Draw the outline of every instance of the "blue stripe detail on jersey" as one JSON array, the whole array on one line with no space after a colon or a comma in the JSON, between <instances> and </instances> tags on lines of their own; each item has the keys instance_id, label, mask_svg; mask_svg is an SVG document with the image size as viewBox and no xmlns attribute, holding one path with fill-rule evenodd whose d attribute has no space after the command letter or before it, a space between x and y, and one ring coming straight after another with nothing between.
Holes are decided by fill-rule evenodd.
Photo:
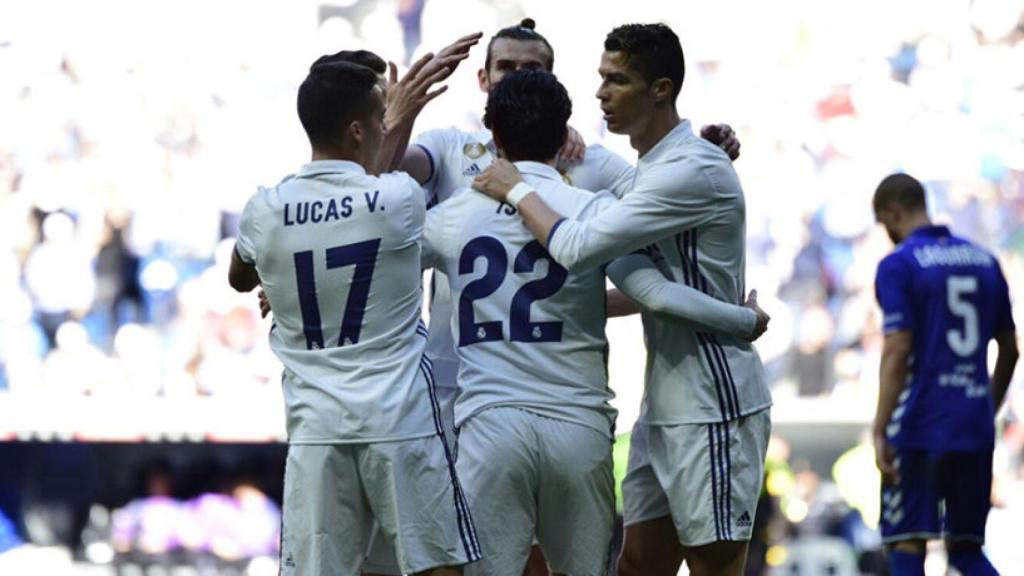
<instances>
[{"instance_id":1,"label":"blue stripe detail on jersey","mask_svg":"<svg viewBox=\"0 0 1024 576\"><path fill-rule=\"evenodd\" d=\"M722 378L716 368L716 364L707 347L707 336L701 332L696 332L700 347L704 354L714 381L722 420L726 422L729 418L729 408L722 390ZM688 231L676 235L676 247L680 260L680 264L683 271L686 285L695 288L696 275L686 254L688 250L690 235Z\"/></svg>"},{"instance_id":2,"label":"blue stripe detail on jersey","mask_svg":"<svg viewBox=\"0 0 1024 576\"><path fill-rule=\"evenodd\" d=\"M718 368L721 375L727 407L725 412L733 418L739 417L740 413L738 394L728 361L727 355L715 336L711 334L705 334L705 345L711 347L718 362ZM697 247L697 229L695 228L684 233L687 238L686 248L688 248L689 260L694 277L694 286L707 295L711 296L706 277L700 271Z\"/></svg>"},{"instance_id":3,"label":"blue stripe detail on jersey","mask_svg":"<svg viewBox=\"0 0 1024 576\"><path fill-rule=\"evenodd\" d=\"M452 484L459 531L464 549L470 562L480 560L481 552L470 510L456 473L454 460L449 448L441 418L441 409L436 392L432 361L424 354L420 363L420 368L426 380L428 388L428 393L431 403L435 428L442 444Z\"/></svg>"},{"instance_id":4,"label":"blue stripe detail on jersey","mask_svg":"<svg viewBox=\"0 0 1024 576\"><path fill-rule=\"evenodd\" d=\"M426 338L429 336L429 332L425 323L421 318L418 322L416 329L416 333ZM431 367L432 370L432 364Z\"/></svg>"},{"instance_id":5,"label":"blue stripe detail on jersey","mask_svg":"<svg viewBox=\"0 0 1024 576\"><path fill-rule=\"evenodd\" d=\"M425 152L428 159L430 167L430 172L428 178L422 184L427 184L432 180L436 174L436 162L430 150L423 145L417 143L415 145ZM431 203L428 203L428 209L438 203L436 194L434 194L431 200Z\"/></svg>"},{"instance_id":6,"label":"blue stripe detail on jersey","mask_svg":"<svg viewBox=\"0 0 1024 576\"><path fill-rule=\"evenodd\" d=\"M722 384L718 370L717 363L707 345L706 333L701 332L697 332L697 336L700 346L699 346L704 355L712 375L715 384L715 388L721 415L723 421L729 421L729 407L723 394Z\"/></svg>"},{"instance_id":7,"label":"blue stripe detail on jersey","mask_svg":"<svg viewBox=\"0 0 1024 576\"><path fill-rule=\"evenodd\" d=\"M555 233L567 219L563 217L556 222L552 227L548 234L546 244L549 248Z\"/></svg>"},{"instance_id":8,"label":"blue stripe detail on jersey","mask_svg":"<svg viewBox=\"0 0 1024 576\"><path fill-rule=\"evenodd\" d=\"M709 335L709 342L715 347L723 365L727 383L726 390L727 395L732 404L732 413L734 417L740 416L740 409L737 390L725 352L714 335ZM710 296L707 279L700 271L699 260L697 245L698 230L695 227L691 232L692 239L691 243L692 257L692 261L695 273L700 283L701 291Z\"/></svg>"},{"instance_id":9,"label":"blue stripe detail on jersey","mask_svg":"<svg viewBox=\"0 0 1024 576\"><path fill-rule=\"evenodd\" d=\"M721 358L725 370L729 385L727 390L731 395L735 418L741 415L737 389L727 357L722 346L718 341L716 336L712 335L710 337L712 345L714 346Z\"/></svg>"},{"instance_id":10,"label":"blue stripe detail on jersey","mask_svg":"<svg viewBox=\"0 0 1024 576\"><path fill-rule=\"evenodd\" d=\"M715 452L715 444L713 430L714 424L708 424L708 438L709 454L711 459L712 491L713 519L715 524L716 540L722 540L722 531L718 508L717 473L714 456Z\"/></svg>"},{"instance_id":11,"label":"blue stripe detail on jersey","mask_svg":"<svg viewBox=\"0 0 1024 576\"><path fill-rule=\"evenodd\" d=\"M712 351L718 364L719 370L723 380L727 403L729 410L733 417L739 417L739 412L738 401L736 395L735 384L733 380L728 362L724 352L716 337L712 334L706 334L707 344Z\"/></svg>"}]
</instances>

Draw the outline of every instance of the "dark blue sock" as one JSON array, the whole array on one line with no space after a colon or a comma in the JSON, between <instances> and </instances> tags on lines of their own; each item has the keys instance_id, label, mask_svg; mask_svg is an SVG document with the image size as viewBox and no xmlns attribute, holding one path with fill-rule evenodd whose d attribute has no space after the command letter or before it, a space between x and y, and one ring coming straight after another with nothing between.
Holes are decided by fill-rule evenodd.
<instances>
[{"instance_id":1,"label":"dark blue sock","mask_svg":"<svg viewBox=\"0 0 1024 576\"><path fill-rule=\"evenodd\" d=\"M888 554L891 576L924 576L924 555L917 554L895 550L891 550Z\"/></svg>"},{"instance_id":2,"label":"dark blue sock","mask_svg":"<svg viewBox=\"0 0 1024 576\"><path fill-rule=\"evenodd\" d=\"M965 576L997 576L999 574L979 549L968 552L952 553L949 554L949 563Z\"/></svg>"}]
</instances>

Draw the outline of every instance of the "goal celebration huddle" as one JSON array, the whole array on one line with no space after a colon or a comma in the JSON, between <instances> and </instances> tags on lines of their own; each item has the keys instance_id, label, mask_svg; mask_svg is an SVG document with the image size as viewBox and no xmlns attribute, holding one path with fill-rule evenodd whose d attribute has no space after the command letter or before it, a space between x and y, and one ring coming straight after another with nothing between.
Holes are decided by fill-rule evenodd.
<instances>
[{"instance_id":1,"label":"goal celebration huddle","mask_svg":"<svg viewBox=\"0 0 1024 576\"><path fill-rule=\"evenodd\" d=\"M269 344L282 363L288 439L280 567L284 575L606 575L616 519L612 453L616 416L608 383L606 319L640 313L647 351L643 398L622 483L624 542L613 569L623 576L674 576L684 564L693 575L743 575L763 480L773 404L763 365L753 342L769 329L769 318L745 283L746 203L735 168L741 145L727 123L695 128L675 104L687 74L681 40L663 23L616 26L592 51L600 84L595 95L610 133L627 137L637 156L630 160L582 139L570 123L573 107L595 104L589 93L572 99L556 76L554 48L528 19L487 38L477 83L487 96L482 131L414 130L419 112L446 91L442 84L484 38L480 33L465 36L414 63L403 76L376 54L353 48L314 61L297 92L298 117L312 147L311 160L275 185L257 190L242 213L228 281L238 291L262 290L260 306L274 315ZM925 541L945 538L951 564L965 575L997 573L982 553L996 414L1018 358L1007 285L995 257L929 220L922 186L901 173L881 180L872 208L898 247L878 266L877 297L886 318L880 393L874 431L883 492L883 531L892 575L924 574ZM986 354L992 339L999 349L991 375ZM420 316L427 299L429 327Z\"/></svg>"}]
</instances>

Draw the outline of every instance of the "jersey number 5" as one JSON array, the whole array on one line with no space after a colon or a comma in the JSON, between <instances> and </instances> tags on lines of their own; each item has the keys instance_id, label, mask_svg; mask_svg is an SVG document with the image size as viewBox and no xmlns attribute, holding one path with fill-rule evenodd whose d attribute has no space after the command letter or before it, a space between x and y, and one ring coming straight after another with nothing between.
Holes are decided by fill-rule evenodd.
<instances>
[{"instance_id":1,"label":"jersey number 5","mask_svg":"<svg viewBox=\"0 0 1024 576\"><path fill-rule=\"evenodd\" d=\"M355 265L345 309L343 314L340 333L336 345L343 346L358 343L372 279L381 240L377 239L329 248L326 251L326 266L327 270ZM320 349L324 347L324 341L313 266L313 250L308 250L293 254L296 273L297 288L307 349Z\"/></svg>"},{"instance_id":2,"label":"jersey number 5","mask_svg":"<svg viewBox=\"0 0 1024 576\"><path fill-rule=\"evenodd\" d=\"M947 304L951 313L963 319L964 323L964 329L962 333L952 328L946 332L946 340L950 348L958 355L962 357L968 357L975 352L979 344L979 332L977 308L973 303L965 299L964 296L976 293L978 289L976 277L968 276L950 276L947 280Z\"/></svg>"},{"instance_id":3,"label":"jersey number 5","mask_svg":"<svg viewBox=\"0 0 1024 576\"><path fill-rule=\"evenodd\" d=\"M502 285L508 273L508 257L504 245L494 237L482 236L472 240L464 248L459 259L459 275L473 274L477 258L485 258L485 272L483 276L468 283L463 290L459 302L459 346L503 340L503 327L501 321L475 322L473 301L491 296ZM548 262L547 273L544 277L523 284L513 297L510 309L510 340L514 342L560 342L562 334L562 321L530 322L530 309L533 303L553 296L566 283L567 271L553 260L539 242L533 240L518 253L513 264L513 273L532 273L537 262L544 259Z\"/></svg>"}]
</instances>

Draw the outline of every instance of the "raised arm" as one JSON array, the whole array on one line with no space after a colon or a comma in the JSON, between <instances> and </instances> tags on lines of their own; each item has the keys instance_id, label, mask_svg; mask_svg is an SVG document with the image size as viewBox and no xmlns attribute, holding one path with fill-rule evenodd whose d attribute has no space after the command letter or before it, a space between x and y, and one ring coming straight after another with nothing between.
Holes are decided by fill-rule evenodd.
<instances>
[{"instance_id":1,"label":"raised arm","mask_svg":"<svg viewBox=\"0 0 1024 576\"><path fill-rule=\"evenodd\" d=\"M389 78L387 94L385 124L387 131L383 140L376 173L391 171L400 168L404 164L415 119L426 104L447 90L446 85L431 91L434 85L447 79L464 59L468 58L470 48L478 42L483 34L478 32L460 38L434 55L429 53L415 62L403 78L399 81L395 64L389 63ZM422 183L422 169L419 164L412 167L420 172L412 176ZM414 146L412 162L418 160Z\"/></svg>"},{"instance_id":2,"label":"raised arm","mask_svg":"<svg viewBox=\"0 0 1024 576\"><path fill-rule=\"evenodd\" d=\"M757 305L756 291L752 291L748 301L742 306L724 302L684 284L672 282L665 278L650 258L642 253L635 253L617 259L607 266L607 275L620 290L646 310L669 319L694 324L707 331L752 341L765 332L770 317Z\"/></svg>"}]
</instances>

